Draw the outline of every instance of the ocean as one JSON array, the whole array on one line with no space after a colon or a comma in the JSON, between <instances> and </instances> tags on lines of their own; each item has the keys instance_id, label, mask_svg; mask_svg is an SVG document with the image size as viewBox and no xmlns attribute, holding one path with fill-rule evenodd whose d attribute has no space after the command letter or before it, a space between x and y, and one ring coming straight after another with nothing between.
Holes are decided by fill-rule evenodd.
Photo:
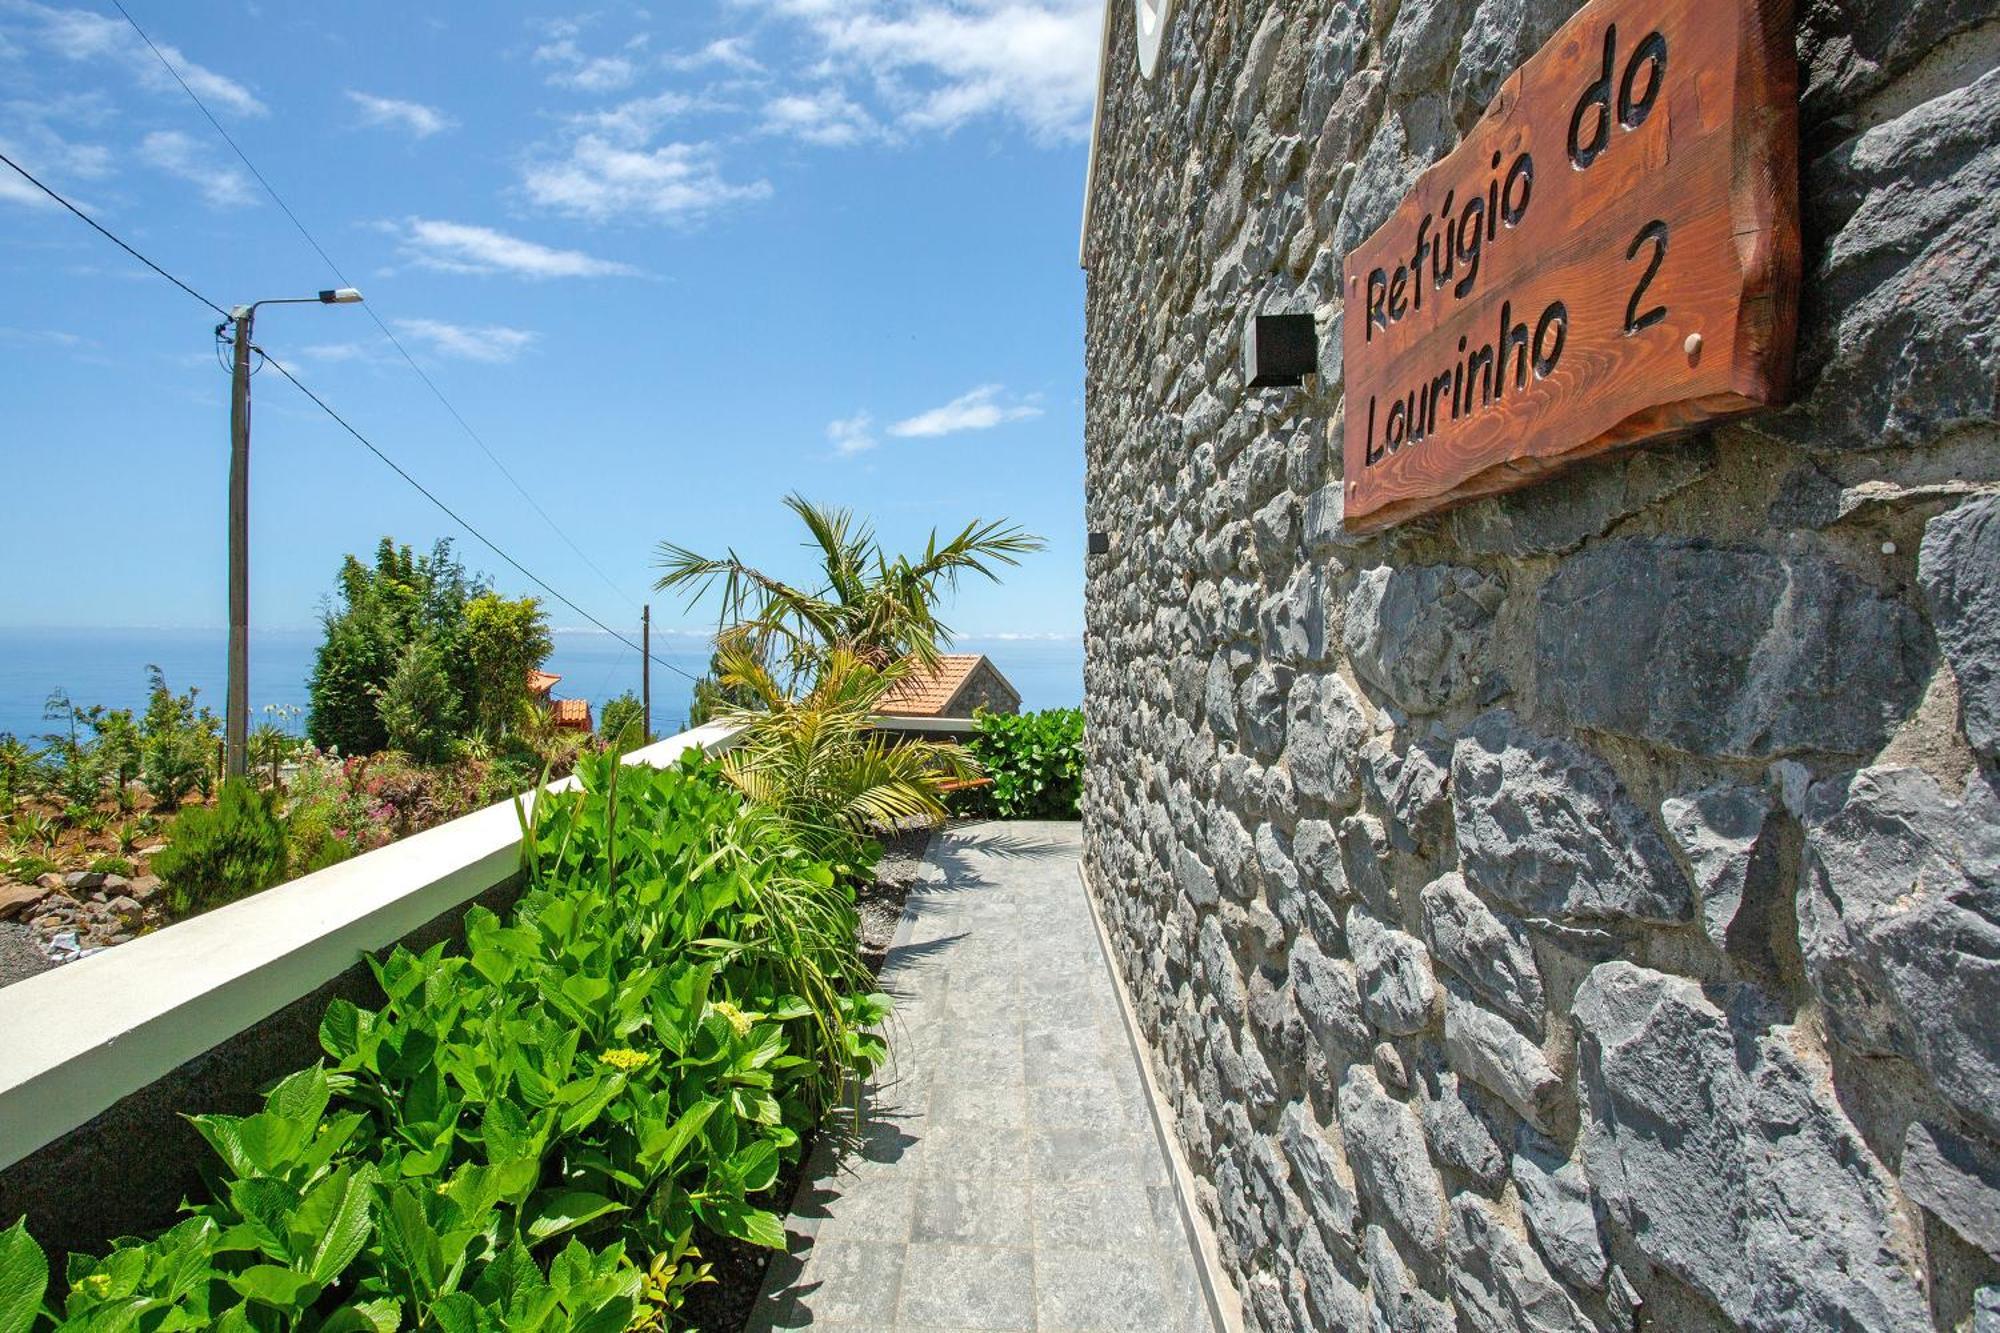
<instances>
[{"instance_id":1,"label":"ocean","mask_svg":"<svg viewBox=\"0 0 2000 1333\"><path fill-rule=\"evenodd\" d=\"M220 713L225 687L227 631L216 629L0 629L0 732L35 738L54 727L43 718L49 692L61 688L78 704L143 710L147 696L147 665L157 664L176 693L197 687L200 702ZM1084 654L1078 637L963 638L954 643L953 651L986 653L1022 695L1024 710L1081 705ZM555 690L557 697L589 699L597 714L605 701L640 686L639 654L600 630L557 630L548 669L564 677ZM253 630L250 637L250 722L279 720L265 709L296 708L301 714L291 729L301 730L309 676L320 635L318 630ZM690 680L655 662L652 675L654 731L664 735L680 728L691 698ZM697 676L707 668L708 645L691 636L655 633L654 656Z\"/></svg>"}]
</instances>

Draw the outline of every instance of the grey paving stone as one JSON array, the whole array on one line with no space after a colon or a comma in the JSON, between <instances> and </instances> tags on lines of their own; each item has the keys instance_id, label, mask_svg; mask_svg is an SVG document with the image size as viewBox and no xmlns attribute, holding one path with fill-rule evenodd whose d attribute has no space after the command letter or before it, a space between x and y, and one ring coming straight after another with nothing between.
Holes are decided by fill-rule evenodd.
<instances>
[{"instance_id":1,"label":"grey paving stone","mask_svg":"<svg viewBox=\"0 0 2000 1333\"><path fill-rule=\"evenodd\" d=\"M793 1218L815 1222L814 1240L879 1241L901 1243L910 1239L915 1200L915 1181L898 1175L850 1181L833 1180L810 1189L794 1202Z\"/></svg>"},{"instance_id":2,"label":"grey paving stone","mask_svg":"<svg viewBox=\"0 0 2000 1333\"><path fill-rule=\"evenodd\" d=\"M966 1084L941 1077L932 1087L929 1105L929 1119L933 1125L969 1125L1015 1129L1024 1127L1028 1120L1028 1091L1023 1083L995 1080Z\"/></svg>"},{"instance_id":3,"label":"grey paving stone","mask_svg":"<svg viewBox=\"0 0 2000 1333\"><path fill-rule=\"evenodd\" d=\"M1102 1182L1151 1184L1164 1177L1164 1169L1155 1159L1158 1151L1146 1152L1151 1142L1134 1131L1101 1126L1034 1126L1029 1132L1030 1168L1037 1182L1065 1183Z\"/></svg>"},{"instance_id":4,"label":"grey paving stone","mask_svg":"<svg viewBox=\"0 0 2000 1333\"><path fill-rule=\"evenodd\" d=\"M917 1242L1022 1247L1034 1243L1034 1230L1031 1226L1029 1188L1024 1182L994 1178L936 1176L924 1178L916 1187L912 1239Z\"/></svg>"},{"instance_id":5,"label":"grey paving stone","mask_svg":"<svg viewBox=\"0 0 2000 1333\"><path fill-rule=\"evenodd\" d=\"M987 1329L1033 1329L1036 1323L1033 1255L1027 1248L913 1244L908 1249L896 1315L899 1324L922 1324Z\"/></svg>"},{"instance_id":6,"label":"grey paving stone","mask_svg":"<svg viewBox=\"0 0 2000 1333\"><path fill-rule=\"evenodd\" d=\"M814 1244L799 1283L791 1324L779 1319L777 1328L800 1327L821 1322L852 1322L884 1327L894 1321L905 1263L905 1245L828 1241ZM798 1323L798 1315L808 1316Z\"/></svg>"},{"instance_id":7,"label":"grey paving stone","mask_svg":"<svg viewBox=\"0 0 2000 1333\"><path fill-rule=\"evenodd\" d=\"M1076 1185L1036 1184L1031 1202L1036 1246L1078 1249L1130 1251L1133 1247L1150 1247L1157 1233L1148 1188L1134 1184L1093 1183Z\"/></svg>"},{"instance_id":8,"label":"grey paving stone","mask_svg":"<svg viewBox=\"0 0 2000 1333\"><path fill-rule=\"evenodd\" d=\"M1075 824L990 824L937 837L912 903L912 942L893 948L883 983L898 995L899 1016L890 1023L891 1063L865 1094L860 1124L840 1121L823 1133L788 1225L793 1251L775 1261L750 1327L918 1333L1010 1328L1179 1330L1209 1327L1201 1283L1077 871L1079 839Z\"/></svg>"},{"instance_id":9,"label":"grey paving stone","mask_svg":"<svg viewBox=\"0 0 2000 1333\"><path fill-rule=\"evenodd\" d=\"M1035 1272L1035 1311L1038 1328L1046 1330L1129 1330L1133 1333L1157 1333L1178 1327L1176 1302L1170 1294L1164 1270L1151 1252L1078 1250L1045 1247L1037 1250Z\"/></svg>"},{"instance_id":10,"label":"grey paving stone","mask_svg":"<svg viewBox=\"0 0 2000 1333\"><path fill-rule=\"evenodd\" d=\"M1021 1178L1028 1156L1028 1134L1024 1129L1002 1129L973 1125L941 1125L930 1128L924 1146L923 1174L945 1176L980 1176L1003 1175L1013 1178Z\"/></svg>"},{"instance_id":11,"label":"grey paving stone","mask_svg":"<svg viewBox=\"0 0 2000 1333\"><path fill-rule=\"evenodd\" d=\"M1025 1033L1025 1068L1027 1082L1031 1085L1064 1082L1106 1069L1110 1052L1105 1034L1094 1022L1088 1026L1030 1030Z\"/></svg>"},{"instance_id":12,"label":"grey paving stone","mask_svg":"<svg viewBox=\"0 0 2000 1333\"><path fill-rule=\"evenodd\" d=\"M1094 1074L1072 1081L1039 1084L1026 1089L1027 1115L1030 1123L1041 1125L1113 1125L1129 1128L1140 1128L1146 1124L1146 1112L1135 1088L1121 1085L1108 1074Z\"/></svg>"}]
</instances>

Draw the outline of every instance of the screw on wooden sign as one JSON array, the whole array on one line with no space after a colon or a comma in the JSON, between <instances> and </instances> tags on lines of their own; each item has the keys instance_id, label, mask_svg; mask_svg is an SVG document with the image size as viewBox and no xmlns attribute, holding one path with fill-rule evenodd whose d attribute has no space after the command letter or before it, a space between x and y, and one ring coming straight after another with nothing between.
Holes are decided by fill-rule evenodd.
<instances>
[{"instance_id":1,"label":"screw on wooden sign","mask_svg":"<svg viewBox=\"0 0 2000 1333\"><path fill-rule=\"evenodd\" d=\"M1389 221L1347 257L1344 316L1346 525L1366 531L1523 483L1605 450L1782 402L1789 389L1800 266L1797 208L1797 76L1790 0L1592 0L1510 78L1458 149L1424 173Z\"/></svg>"}]
</instances>

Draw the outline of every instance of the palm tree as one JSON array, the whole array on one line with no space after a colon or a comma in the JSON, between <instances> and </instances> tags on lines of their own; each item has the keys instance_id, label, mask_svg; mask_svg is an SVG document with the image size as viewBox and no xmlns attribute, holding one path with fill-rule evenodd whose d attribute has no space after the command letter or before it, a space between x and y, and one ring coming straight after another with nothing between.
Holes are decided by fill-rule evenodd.
<instances>
[{"instance_id":1,"label":"palm tree","mask_svg":"<svg viewBox=\"0 0 2000 1333\"><path fill-rule=\"evenodd\" d=\"M815 505L795 493L784 501L806 527L820 565L821 586L810 590L793 586L750 565L732 549L722 558L707 558L671 542L660 543L658 565L666 571L655 585L657 590L688 589L690 605L700 600L721 581L719 645L737 647L770 664L773 652L782 653L796 681L813 679L836 652L843 650L880 669L908 656L928 665L951 640L951 630L936 617L935 607L942 594L955 590L962 574L978 573L998 582L997 565L1017 565L1019 556L1044 549L1045 542L1014 524L974 520L942 545L934 528L920 556L885 554L871 526L846 509Z\"/></svg>"},{"instance_id":2,"label":"palm tree","mask_svg":"<svg viewBox=\"0 0 2000 1333\"><path fill-rule=\"evenodd\" d=\"M878 668L847 647L835 647L825 658L811 689L798 697L782 687L756 653L740 643L725 643L717 652L725 695L750 702L724 716L745 728L736 745L719 758L723 773L752 803L769 808L788 821L816 855L839 857L878 827L914 818L940 822L947 814L939 784L976 777L977 765L959 745L892 739L873 729L875 704L884 690L912 668L907 658Z\"/></svg>"}]
</instances>

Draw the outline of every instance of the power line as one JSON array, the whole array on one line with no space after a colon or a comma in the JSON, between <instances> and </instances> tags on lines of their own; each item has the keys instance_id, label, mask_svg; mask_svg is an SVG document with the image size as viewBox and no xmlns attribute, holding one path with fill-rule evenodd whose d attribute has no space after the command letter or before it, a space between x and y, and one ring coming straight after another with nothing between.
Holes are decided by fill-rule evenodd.
<instances>
[{"instance_id":1,"label":"power line","mask_svg":"<svg viewBox=\"0 0 2000 1333\"><path fill-rule=\"evenodd\" d=\"M594 616L532 572L444 502L347 421L281 363L259 348L264 360L381 461L440 510L500 558L556 600L636 653L643 651L640 646ZM228 320L228 312L91 218L6 155L0 153L0 163L4 163L146 267ZM655 654L643 653L655 663L693 682L700 678Z\"/></svg>"},{"instance_id":2,"label":"power line","mask_svg":"<svg viewBox=\"0 0 2000 1333\"><path fill-rule=\"evenodd\" d=\"M635 652L642 651L638 645L594 616L528 569L418 481L294 375L286 366L259 347L265 362L280 373L352 437L427 499L496 555L559 602ZM700 678L652 654L645 654L660 665L694 682Z\"/></svg>"},{"instance_id":3,"label":"power line","mask_svg":"<svg viewBox=\"0 0 2000 1333\"><path fill-rule=\"evenodd\" d=\"M4 154L0 152L0 160L56 202L153 271L225 319L230 318L227 311L138 251L83 212L79 208Z\"/></svg>"},{"instance_id":4,"label":"power line","mask_svg":"<svg viewBox=\"0 0 2000 1333\"><path fill-rule=\"evenodd\" d=\"M555 522L529 489L522 484L424 370L373 307L364 303L363 310L475 445L542 519L611 590L635 608L639 604L620 586ZM311 248L345 286L354 286L265 176L127 10L122 0L111 0L118 11L290 221Z\"/></svg>"}]
</instances>

